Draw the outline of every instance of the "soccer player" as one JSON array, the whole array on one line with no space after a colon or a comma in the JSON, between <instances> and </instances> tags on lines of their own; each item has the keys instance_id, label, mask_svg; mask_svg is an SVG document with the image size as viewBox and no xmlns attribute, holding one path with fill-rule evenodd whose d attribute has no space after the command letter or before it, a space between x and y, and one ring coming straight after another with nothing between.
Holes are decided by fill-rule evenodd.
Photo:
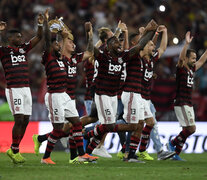
<instances>
[{"instance_id":1,"label":"soccer player","mask_svg":"<svg viewBox=\"0 0 207 180\"><path fill-rule=\"evenodd\" d=\"M60 44L56 41L56 37L51 39L51 34L48 27L48 22L49 14L48 9L45 13L45 35L46 49L43 55L42 62L45 67L47 78L48 91L45 96L45 103L49 111L49 118L53 126L53 131L47 134L49 136L41 136L37 138L40 143L47 139L48 140L46 150L44 155L42 159L41 158L41 163L48 164L56 164L51 160L50 155L58 139L67 135L63 130L63 126L66 120L72 123L73 127L73 133L74 141L78 144L77 148L79 153L78 161L88 161L89 158L85 155L82 144L83 144L82 132L82 128L81 124L77 118L71 118L74 113L72 108L71 110L71 100L70 96L66 93L67 89L67 78L68 80L66 69L64 62L64 58L62 60L60 51L61 49ZM75 117L78 115L75 114Z\"/></svg>"},{"instance_id":2,"label":"soccer player","mask_svg":"<svg viewBox=\"0 0 207 180\"><path fill-rule=\"evenodd\" d=\"M93 92L90 91L95 87L95 86L93 82L94 69L94 65L88 61L85 61L84 63L84 67L86 74L86 89L85 104L88 115L81 118L81 121L84 123L82 124L97 123L98 120L97 110L95 104L95 103L93 100ZM118 25L114 34L110 29L106 27L102 27L98 30L98 34L100 39L96 44L95 46L100 49L104 49L106 45L107 39L108 39L114 35L118 38L120 36L120 32L123 31L125 31L126 27L126 25L120 21L119 21ZM104 141L107 134L105 134L100 143L93 151L92 153L100 156L110 158L112 157L107 151L104 147ZM94 127L89 127L91 128L86 128L86 131L92 130L90 129ZM125 40L127 38L126 36Z\"/></svg>"},{"instance_id":3,"label":"soccer player","mask_svg":"<svg viewBox=\"0 0 207 180\"><path fill-rule=\"evenodd\" d=\"M140 152L138 154L142 159L147 160L153 160L153 158L148 155L146 151L146 146L148 142L151 130L154 126L154 122L152 114L150 110L150 94L151 80L153 73L153 65L156 61L164 52L167 46L167 29L163 26L159 26L157 30L158 31L163 33L160 48L158 48L158 52L154 52L155 48L153 41L149 41L147 45L140 51L139 56L135 57L127 65L127 77L125 82L124 89L122 95L122 101L124 105L124 117L127 122L134 121L138 118L139 125L136 131L132 133L130 140L130 148L128 157L128 161L137 162L135 154L137 148L140 141L140 134L142 130L142 136L140 148ZM169 152L162 157L162 159L166 159L171 157L174 153ZM139 35L134 35L134 42L139 41ZM143 130L142 129L143 120L147 123ZM144 90L147 93L143 93Z\"/></svg>"},{"instance_id":4,"label":"soccer player","mask_svg":"<svg viewBox=\"0 0 207 180\"><path fill-rule=\"evenodd\" d=\"M64 126L66 122L65 123L65 119L72 124L71 129L71 136L76 149L77 148L79 156L73 156L77 152L72 152L72 163L83 162L90 160L98 159L96 157L92 157L85 153L83 149L82 124L79 119L77 109L76 111L74 96L74 91L76 71L76 67L78 62L91 56L88 52L72 55L72 53L74 50L75 46L73 42L69 37L71 37L68 32L62 32L63 40L63 54L62 58L60 52L61 48L59 43L56 40L56 38L52 38L52 45L50 39L50 33L47 22L49 17L48 11L45 15L46 18L45 29L46 50L43 56L43 61L42 61L45 66L47 77L48 91L45 97L45 103L49 111L49 117L53 125L53 131L44 135L33 135L33 140L35 144L35 153L38 154L40 145L43 141L48 140L47 147L45 153L41 162L45 164L56 164L51 160L50 155L58 139L69 136L68 129L68 125Z\"/></svg>"},{"instance_id":5,"label":"soccer player","mask_svg":"<svg viewBox=\"0 0 207 180\"><path fill-rule=\"evenodd\" d=\"M191 37L190 32L187 32L185 38L185 44L180 54L179 59L177 64L176 79L177 88L176 91L176 95L175 99L174 108L176 115L181 127L182 127L182 131L173 139L167 144L168 149L176 152L176 155L172 158L175 160L182 160L179 156L179 155L182 150L183 146L185 143L187 138L191 135L196 131L195 118L194 112L192 104L192 92L194 80L194 73L206 62L207 58L207 50L204 52L198 61L196 61L197 58L195 50L191 49L188 49L188 47L192 41L193 37Z\"/></svg>"},{"instance_id":6,"label":"soccer player","mask_svg":"<svg viewBox=\"0 0 207 180\"><path fill-rule=\"evenodd\" d=\"M70 118L66 119L73 122L74 121L79 122L80 127L82 127L82 123L79 118L79 117L78 113L76 109L75 98L75 92L77 73L77 64L88 59L92 56L92 50L93 45L92 38L93 35L91 23L88 22L84 25L90 27L90 29L88 33L88 44L87 49L85 52L79 53L75 53L75 45L73 41L74 40L69 37L71 36L67 36L63 38L62 53L62 58L65 59L65 63L66 69L68 75L67 82L67 93L70 97L71 98L70 103L70 110L72 113ZM73 130L73 134L69 136L69 140L71 155L71 159L68 163L73 163L79 161L79 160L76 153L76 148L77 148L79 152L79 148L83 149L83 143L82 128L81 129L81 133L78 134L73 123L73 127L70 128L70 131ZM94 157L87 154L84 155L89 157L93 162L93 160L97 160L97 157ZM77 143L77 139L79 138L80 139ZM79 155L80 157L80 152Z\"/></svg>"},{"instance_id":7,"label":"soccer player","mask_svg":"<svg viewBox=\"0 0 207 180\"><path fill-rule=\"evenodd\" d=\"M29 122L29 118L32 112L32 100L31 93L29 85L28 65L27 54L33 47L35 47L42 37L42 29L44 19L42 14L38 14L38 26L37 35L30 40L29 42L25 43L22 42L22 35L20 31L15 29L9 30L7 33L8 42L8 46L0 46L0 58L4 69L6 81L7 86L5 90L7 100L15 122L12 131L12 140L11 149L7 150L7 154L11 159L15 163L25 163L25 158L20 154L19 150L19 146L22 139L25 133L27 126ZM1 21L0 24L0 32L6 28L6 23Z\"/></svg>"},{"instance_id":8,"label":"soccer player","mask_svg":"<svg viewBox=\"0 0 207 180\"><path fill-rule=\"evenodd\" d=\"M101 123L101 125L97 125L94 130L88 133L85 137L88 138L93 137L91 142L87 148L86 152L90 154L93 150L99 143L103 136L107 132L115 132L120 131L120 126L123 131L127 131L130 126L123 126L115 125L116 114L117 108L117 94L119 90L121 76L124 62L128 62L130 58L139 53L140 49L142 49L152 37L156 28L156 26L152 26L152 30L146 33L141 39L138 45L133 48L129 50L123 51L120 43L118 39L114 36L107 40L107 47L103 50L99 50L95 48L94 49L95 62L94 66L95 90L95 101L98 113L99 120Z\"/></svg>"}]
</instances>

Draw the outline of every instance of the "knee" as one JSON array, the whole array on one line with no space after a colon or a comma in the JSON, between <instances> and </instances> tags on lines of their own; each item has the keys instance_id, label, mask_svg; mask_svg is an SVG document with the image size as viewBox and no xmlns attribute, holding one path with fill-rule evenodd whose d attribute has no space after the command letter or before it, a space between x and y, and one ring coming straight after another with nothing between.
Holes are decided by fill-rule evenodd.
<instances>
[{"instance_id":1,"label":"knee","mask_svg":"<svg viewBox=\"0 0 207 180\"><path fill-rule=\"evenodd\" d=\"M15 116L14 114L15 125L18 126L22 126L25 122L24 123L25 119L24 121L24 115L22 114L16 114ZM27 124L28 124L28 123L27 122Z\"/></svg>"},{"instance_id":2,"label":"knee","mask_svg":"<svg viewBox=\"0 0 207 180\"><path fill-rule=\"evenodd\" d=\"M146 120L146 125L151 126L149 127L154 127L155 123L154 119L152 118L150 118Z\"/></svg>"},{"instance_id":3,"label":"knee","mask_svg":"<svg viewBox=\"0 0 207 180\"><path fill-rule=\"evenodd\" d=\"M190 132L188 133L192 134L195 133L196 129L196 126L191 126L186 129Z\"/></svg>"}]
</instances>

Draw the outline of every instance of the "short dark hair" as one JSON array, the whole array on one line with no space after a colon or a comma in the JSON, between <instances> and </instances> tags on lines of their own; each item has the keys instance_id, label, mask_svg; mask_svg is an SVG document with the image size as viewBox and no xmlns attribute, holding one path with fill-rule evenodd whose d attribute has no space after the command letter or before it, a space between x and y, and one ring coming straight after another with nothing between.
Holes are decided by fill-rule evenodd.
<instances>
[{"instance_id":1,"label":"short dark hair","mask_svg":"<svg viewBox=\"0 0 207 180\"><path fill-rule=\"evenodd\" d=\"M139 33L132 33L129 37L129 41L131 47L132 43L132 42L135 37L139 35Z\"/></svg>"},{"instance_id":2,"label":"short dark hair","mask_svg":"<svg viewBox=\"0 0 207 180\"><path fill-rule=\"evenodd\" d=\"M189 58L191 53L195 53L197 52L193 49L188 49L186 53L186 57Z\"/></svg>"},{"instance_id":3,"label":"short dark hair","mask_svg":"<svg viewBox=\"0 0 207 180\"><path fill-rule=\"evenodd\" d=\"M20 30L16 29L11 29L7 31L7 38L8 38L17 33L21 33Z\"/></svg>"},{"instance_id":4,"label":"short dark hair","mask_svg":"<svg viewBox=\"0 0 207 180\"><path fill-rule=\"evenodd\" d=\"M107 41L107 46L113 41L116 39L116 36L114 36L110 37Z\"/></svg>"}]
</instances>

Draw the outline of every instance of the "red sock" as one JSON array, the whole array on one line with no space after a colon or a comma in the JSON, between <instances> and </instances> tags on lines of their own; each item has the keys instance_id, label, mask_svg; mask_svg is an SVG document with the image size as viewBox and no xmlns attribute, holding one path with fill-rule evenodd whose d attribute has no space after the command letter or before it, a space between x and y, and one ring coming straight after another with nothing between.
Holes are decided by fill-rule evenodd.
<instances>
[{"instance_id":1,"label":"red sock","mask_svg":"<svg viewBox=\"0 0 207 180\"><path fill-rule=\"evenodd\" d=\"M54 129L53 130L49 135L46 149L43 159L45 159L49 157L50 157L50 155L53 150L56 143L59 138L60 140L63 131L62 130L58 130Z\"/></svg>"},{"instance_id":2,"label":"red sock","mask_svg":"<svg viewBox=\"0 0 207 180\"><path fill-rule=\"evenodd\" d=\"M143 128L141 138L141 143L139 149L140 152L144 152L146 149L147 145L149 141L150 135L150 133L153 127L147 125Z\"/></svg>"},{"instance_id":3,"label":"red sock","mask_svg":"<svg viewBox=\"0 0 207 180\"><path fill-rule=\"evenodd\" d=\"M92 141L91 141L86 150L86 153L91 154L93 150L97 147L100 142L100 140L99 140L94 137L93 137Z\"/></svg>"},{"instance_id":4,"label":"red sock","mask_svg":"<svg viewBox=\"0 0 207 180\"><path fill-rule=\"evenodd\" d=\"M133 136L131 136L130 141L129 149L130 147L129 151L129 155L128 158L133 158L135 154L140 141L140 138Z\"/></svg>"},{"instance_id":5,"label":"red sock","mask_svg":"<svg viewBox=\"0 0 207 180\"><path fill-rule=\"evenodd\" d=\"M185 129L181 131L178 136L177 136L171 141L172 145L176 146L175 150L176 154L177 154L179 155L182 150L184 144L186 140L191 134L187 129Z\"/></svg>"},{"instance_id":6,"label":"red sock","mask_svg":"<svg viewBox=\"0 0 207 180\"><path fill-rule=\"evenodd\" d=\"M69 135L69 145L70 151L71 157L70 155L71 160L72 160L77 157L77 150L75 141L73 136L72 135L73 131L71 127Z\"/></svg>"},{"instance_id":7,"label":"red sock","mask_svg":"<svg viewBox=\"0 0 207 180\"><path fill-rule=\"evenodd\" d=\"M75 141L79 156L81 156L85 154L83 147L83 142L82 127L82 122L78 122L78 123L73 124L73 135L72 133L74 140Z\"/></svg>"},{"instance_id":8,"label":"red sock","mask_svg":"<svg viewBox=\"0 0 207 180\"><path fill-rule=\"evenodd\" d=\"M18 153L19 151L19 146L20 136L18 136L12 135L12 141L11 148L14 154Z\"/></svg>"}]
</instances>

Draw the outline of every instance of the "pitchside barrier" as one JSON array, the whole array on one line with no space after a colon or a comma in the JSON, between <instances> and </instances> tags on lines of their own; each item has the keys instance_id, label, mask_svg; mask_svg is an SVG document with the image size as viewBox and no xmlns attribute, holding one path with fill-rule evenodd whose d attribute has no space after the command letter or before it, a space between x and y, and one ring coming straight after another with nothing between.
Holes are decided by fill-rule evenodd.
<instances>
[{"instance_id":1,"label":"pitchside barrier","mask_svg":"<svg viewBox=\"0 0 207 180\"><path fill-rule=\"evenodd\" d=\"M184 153L200 153L207 152L207 122L198 122L196 123L197 127L196 133L191 136L187 140L184 146ZM50 122L30 122L27 128L26 133L21 143L20 148L20 152L25 153L33 153L34 151L32 136L34 134L44 134L51 131L52 130L52 126ZM164 146L163 147L165 151L167 149L166 148L165 144L173 137L179 133L181 129L178 122L158 122L158 129L160 136L161 141ZM0 152L4 152L10 147L11 141L11 133L14 122L0 122ZM117 133L108 133L108 134L105 141L105 147L108 151L110 153L117 153L121 148L119 137ZM150 154L156 152L153 147L153 143L151 140L149 146L147 150ZM46 142L44 142L41 147L39 151L43 153L46 147Z\"/></svg>"}]
</instances>

